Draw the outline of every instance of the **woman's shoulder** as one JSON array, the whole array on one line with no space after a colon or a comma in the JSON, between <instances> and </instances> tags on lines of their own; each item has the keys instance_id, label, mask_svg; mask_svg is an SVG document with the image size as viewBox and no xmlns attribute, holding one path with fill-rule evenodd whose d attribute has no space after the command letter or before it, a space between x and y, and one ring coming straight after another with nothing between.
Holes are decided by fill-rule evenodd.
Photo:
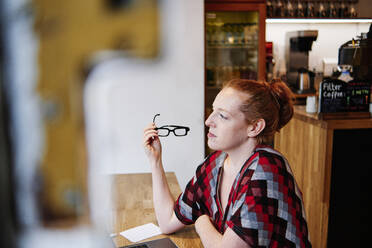
<instances>
[{"instance_id":1,"label":"woman's shoulder","mask_svg":"<svg viewBox=\"0 0 372 248\"><path fill-rule=\"evenodd\" d=\"M284 157L281 153L272 147L268 145L258 145L254 151L260 153L260 155L265 156L275 156Z\"/></svg>"},{"instance_id":2,"label":"woman's shoulder","mask_svg":"<svg viewBox=\"0 0 372 248\"><path fill-rule=\"evenodd\" d=\"M260 145L256 147L255 152L259 160L262 162L277 164L283 164L287 163L287 161L283 154L281 154L281 153L270 146L264 145Z\"/></svg>"},{"instance_id":3,"label":"woman's shoulder","mask_svg":"<svg viewBox=\"0 0 372 248\"><path fill-rule=\"evenodd\" d=\"M254 176L260 175L260 177L264 177L267 179L272 179L274 174L292 174L290 167L286 159L280 152L269 146L259 145L255 150L255 155L254 153L255 159L254 158L255 164L250 168L253 169L257 172Z\"/></svg>"}]
</instances>

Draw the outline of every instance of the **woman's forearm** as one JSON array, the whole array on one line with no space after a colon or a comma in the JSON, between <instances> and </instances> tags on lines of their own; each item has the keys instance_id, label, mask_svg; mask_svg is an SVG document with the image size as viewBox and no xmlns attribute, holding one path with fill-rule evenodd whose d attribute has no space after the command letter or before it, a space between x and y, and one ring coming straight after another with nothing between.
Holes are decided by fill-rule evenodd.
<instances>
[{"instance_id":1,"label":"woman's forearm","mask_svg":"<svg viewBox=\"0 0 372 248\"><path fill-rule=\"evenodd\" d=\"M205 248L217 247L221 247L219 245L221 244L223 235L218 232L210 221L209 216L205 215L203 215L199 217L195 223L195 228Z\"/></svg>"},{"instance_id":2,"label":"woman's forearm","mask_svg":"<svg viewBox=\"0 0 372 248\"><path fill-rule=\"evenodd\" d=\"M195 228L205 248L223 248L227 247L232 248L249 248L249 245L242 240L233 230L229 228L222 234L216 230L210 219L208 215L202 215L196 220L195 224Z\"/></svg>"},{"instance_id":3,"label":"woman's forearm","mask_svg":"<svg viewBox=\"0 0 372 248\"><path fill-rule=\"evenodd\" d=\"M153 196L154 206L156 215L160 228L163 233L169 233L173 232L171 225L172 216L174 213L173 209L174 203L174 199L171 193L168 185L163 167L161 159L159 161L151 163L152 174Z\"/></svg>"},{"instance_id":4,"label":"woman's forearm","mask_svg":"<svg viewBox=\"0 0 372 248\"><path fill-rule=\"evenodd\" d=\"M144 146L145 152L149 160L152 172L153 199L155 212L160 228L163 233L170 233L176 231L184 226L178 219L175 215L173 208L174 204L174 200L172 196L168 185L163 167L161 158L162 150L161 145L156 128L155 124L151 122L144 130L143 144Z\"/></svg>"}]
</instances>

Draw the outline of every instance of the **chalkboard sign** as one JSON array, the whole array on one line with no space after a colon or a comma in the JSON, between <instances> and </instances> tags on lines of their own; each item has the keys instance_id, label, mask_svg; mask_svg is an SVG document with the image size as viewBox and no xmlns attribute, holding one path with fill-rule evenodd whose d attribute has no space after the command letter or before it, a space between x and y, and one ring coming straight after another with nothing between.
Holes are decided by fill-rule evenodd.
<instances>
[{"instance_id":1,"label":"chalkboard sign","mask_svg":"<svg viewBox=\"0 0 372 248\"><path fill-rule=\"evenodd\" d=\"M343 81L335 79L326 79L321 82L319 89L319 112L325 113L348 112L368 112L369 108L371 84L367 82L355 82L351 81L347 83Z\"/></svg>"}]
</instances>

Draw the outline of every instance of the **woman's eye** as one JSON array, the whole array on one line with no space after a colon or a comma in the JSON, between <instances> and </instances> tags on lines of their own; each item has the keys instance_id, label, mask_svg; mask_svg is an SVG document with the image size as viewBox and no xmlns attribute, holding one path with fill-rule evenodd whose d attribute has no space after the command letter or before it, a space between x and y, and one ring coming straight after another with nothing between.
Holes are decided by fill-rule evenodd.
<instances>
[{"instance_id":1,"label":"woman's eye","mask_svg":"<svg viewBox=\"0 0 372 248\"><path fill-rule=\"evenodd\" d=\"M227 117L220 113L219 116L223 119L227 119Z\"/></svg>"}]
</instances>

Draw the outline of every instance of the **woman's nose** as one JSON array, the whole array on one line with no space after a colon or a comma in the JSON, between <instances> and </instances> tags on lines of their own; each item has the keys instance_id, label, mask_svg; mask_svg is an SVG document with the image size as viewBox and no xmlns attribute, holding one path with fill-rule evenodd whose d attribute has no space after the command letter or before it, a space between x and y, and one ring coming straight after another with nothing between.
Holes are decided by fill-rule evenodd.
<instances>
[{"instance_id":1,"label":"woman's nose","mask_svg":"<svg viewBox=\"0 0 372 248\"><path fill-rule=\"evenodd\" d=\"M212 114L210 114L205 122L205 125L209 127L212 125Z\"/></svg>"}]
</instances>

